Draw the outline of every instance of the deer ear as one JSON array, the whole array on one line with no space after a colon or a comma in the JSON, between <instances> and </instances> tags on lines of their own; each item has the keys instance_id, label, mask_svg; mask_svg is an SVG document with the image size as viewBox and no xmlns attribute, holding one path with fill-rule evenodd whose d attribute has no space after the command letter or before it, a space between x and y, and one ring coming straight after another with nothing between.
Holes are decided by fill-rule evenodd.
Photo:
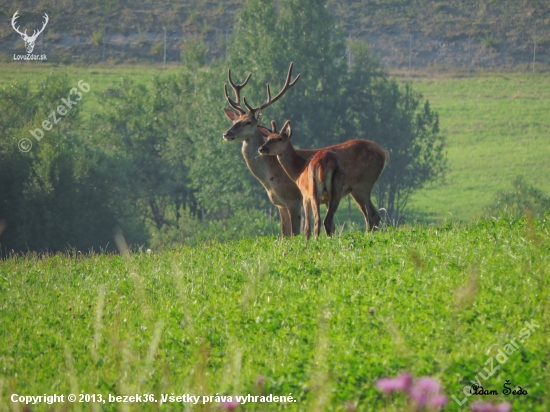
<instances>
[{"instance_id":1,"label":"deer ear","mask_svg":"<svg viewBox=\"0 0 550 412\"><path fill-rule=\"evenodd\" d=\"M281 132L283 133L290 139L292 135L292 132L291 127L289 122L286 126L286 128Z\"/></svg>"},{"instance_id":2,"label":"deer ear","mask_svg":"<svg viewBox=\"0 0 550 412\"><path fill-rule=\"evenodd\" d=\"M257 124L257 128L261 134L265 137L267 137L271 134L270 130L262 126L258 125Z\"/></svg>"},{"instance_id":3,"label":"deer ear","mask_svg":"<svg viewBox=\"0 0 550 412\"><path fill-rule=\"evenodd\" d=\"M225 108L223 109L228 118L232 120L233 121L237 120L239 117L240 116L236 113L228 109Z\"/></svg>"},{"instance_id":4,"label":"deer ear","mask_svg":"<svg viewBox=\"0 0 550 412\"><path fill-rule=\"evenodd\" d=\"M254 113L254 117L257 122L260 122L262 117L262 113L261 110L256 110Z\"/></svg>"}]
</instances>

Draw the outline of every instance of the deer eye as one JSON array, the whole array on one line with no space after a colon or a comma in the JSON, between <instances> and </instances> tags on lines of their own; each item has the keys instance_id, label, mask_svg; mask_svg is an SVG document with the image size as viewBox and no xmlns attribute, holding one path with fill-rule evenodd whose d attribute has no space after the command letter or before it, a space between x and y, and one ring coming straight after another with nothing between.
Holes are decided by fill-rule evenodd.
<instances>
[{"instance_id":1,"label":"deer eye","mask_svg":"<svg viewBox=\"0 0 550 412\"><path fill-rule=\"evenodd\" d=\"M283 140L282 137L278 137L277 139L278 141L282 141Z\"/></svg>"},{"instance_id":2,"label":"deer eye","mask_svg":"<svg viewBox=\"0 0 550 412\"><path fill-rule=\"evenodd\" d=\"M250 125L252 122L251 121L247 121L246 124L246 125Z\"/></svg>"}]
</instances>

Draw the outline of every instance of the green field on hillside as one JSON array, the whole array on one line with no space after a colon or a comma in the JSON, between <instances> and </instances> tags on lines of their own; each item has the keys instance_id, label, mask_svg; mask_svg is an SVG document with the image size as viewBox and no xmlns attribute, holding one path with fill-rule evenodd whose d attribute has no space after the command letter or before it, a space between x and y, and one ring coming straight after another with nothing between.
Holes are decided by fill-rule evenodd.
<instances>
[{"instance_id":1,"label":"green field on hillside","mask_svg":"<svg viewBox=\"0 0 550 412\"><path fill-rule=\"evenodd\" d=\"M466 221L483 215L483 207L492 201L496 191L510 189L513 176L524 175L528 183L550 194L550 114L550 74L475 74L471 78L447 76L425 78L419 77L410 78L414 88L422 93L440 115L440 126L448 145L449 172L445 183L437 184L416 193L410 201L409 221L441 222L448 219ZM33 65L5 65L0 68L0 87L4 87L11 82L25 80L36 86L42 78L52 71L67 72L77 81L81 79L90 84L93 94L86 96L83 113L85 119L99 110L97 99L106 89L115 87L124 75L139 83L150 84L154 75L177 72L178 66L169 66L165 69L154 66L60 67ZM347 200L343 200L336 219L341 224L348 219ZM352 205L352 220L362 224L362 217L356 207ZM225 104L220 83L220 110ZM215 140L221 136L210 136Z\"/></svg>"},{"instance_id":2,"label":"green field on hillside","mask_svg":"<svg viewBox=\"0 0 550 412\"><path fill-rule=\"evenodd\" d=\"M489 400L511 402L515 410L547 411L550 406L548 363L549 328L550 230L547 217L542 221L491 219L468 225L450 224L436 227L408 226L374 234L352 233L307 244L300 238L282 240L270 237L149 252L141 251L127 255L68 255L11 257L0 264L0 411L23 410L23 405L10 402L11 394L26 395L85 393L108 400L105 404L77 403L77 409L67 404L33 405L31 410L180 410L182 403L158 404L163 395L285 395L297 400L286 405L249 403L239 410L260 411L283 410L404 411L405 396L397 394L386 397L373 386L378 378L409 371L416 377L431 376L441 381L445 395L464 399L463 390L514 338L519 348L508 354L492 377L481 381L485 388L500 393ZM109 396L152 394L157 402L132 404L109 403ZM527 397L501 394L506 379L528 391ZM445 411L463 410L481 397L471 396L461 409L452 398ZM192 408L187 402L183 410L219 410L217 401ZM535 321L532 332L526 338L525 323Z\"/></svg>"},{"instance_id":3,"label":"green field on hillside","mask_svg":"<svg viewBox=\"0 0 550 412\"><path fill-rule=\"evenodd\" d=\"M413 82L415 89L422 92L440 116L441 131L445 135L448 145L449 172L446 184L417 192L414 196L411 207L419 219L438 220L451 217L465 221L482 214L481 208L492 200L496 190L509 190L514 176L523 175L530 184L550 194L550 75L502 74L496 75L480 75L469 78L420 79Z\"/></svg>"}]
</instances>

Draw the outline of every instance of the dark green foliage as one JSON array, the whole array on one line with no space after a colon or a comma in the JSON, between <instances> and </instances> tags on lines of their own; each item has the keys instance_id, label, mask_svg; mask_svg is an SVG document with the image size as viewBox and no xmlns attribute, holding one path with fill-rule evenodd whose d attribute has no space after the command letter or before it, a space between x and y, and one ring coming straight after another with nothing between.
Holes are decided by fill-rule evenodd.
<instances>
[{"instance_id":1,"label":"dark green foliage","mask_svg":"<svg viewBox=\"0 0 550 412\"><path fill-rule=\"evenodd\" d=\"M42 127L42 121L50 119L49 114L62 104L62 98L68 98L70 89L77 86L77 81L70 79L65 75L49 75L39 86L38 92L32 93L26 85L14 84L0 92L0 103L6 106L0 127L2 138L0 142L0 218L6 222L6 229L1 238L2 253L12 250L19 251L23 250L54 251L74 247L84 250L106 248L112 243L113 230L117 225L128 228L134 242L144 242L143 229L133 224L118 196L113 178L117 170L116 164L110 162L106 155L89 144L78 130L80 108L86 98L83 98L63 116L57 115L59 122L49 131L45 131L42 139L38 143L28 131ZM27 153L18 151L18 141L23 138L30 139L34 147ZM18 104L14 105L14 99L18 99Z\"/></svg>"},{"instance_id":2,"label":"dark green foliage","mask_svg":"<svg viewBox=\"0 0 550 412\"><path fill-rule=\"evenodd\" d=\"M522 216L528 212L538 217L542 217L546 213L550 211L550 196L534 187L529 184L522 175L512 179L512 190L504 191L500 191L496 193L494 202L486 208L488 214L495 216L503 214L517 217Z\"/></svg>"}]
</instances>

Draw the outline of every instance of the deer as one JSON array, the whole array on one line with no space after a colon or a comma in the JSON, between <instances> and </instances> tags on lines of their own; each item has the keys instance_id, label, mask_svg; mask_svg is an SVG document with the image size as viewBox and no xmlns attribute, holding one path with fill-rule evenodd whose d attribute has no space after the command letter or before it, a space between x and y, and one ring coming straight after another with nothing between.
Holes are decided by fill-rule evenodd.
<instances>
[{"instance_id":1,"label":"deer","mask_svg":"<svg viewBox=\"0 0 550 412\"><path fill-rule=\"evenodd\" d=\"M280 98L290 87L294 86L300 77L298 74L291 83L293 64L291 62L284 85L280 92L272 100L269 84L267 84L267 101L256 107L248 105L245 97L243 100L246 111L240 103L240 95L253 73L248 74L243 83L235 84L231 78L231 70L228 68L228 81L235 94L235 101L229 97L226 83L224 87L225 98L235 111L224 108L224 112L232 122L232 126L223 133L224 141L242 142L242 154L250 171L260 182L266 190L270 201L279 209L283 236L291 236L300 234L302 198L299 188L286 173L275 156L258 156L258 149L265 143L265 139L257 127L262 117L262 111ZM389 153L374 142L360 138L320 149L296 149L297 154L307 160L314 156L319 150L326 150L336 153L347 177L342 196L351 195L364 216L367 229L372 231L379 225L381 217L371 200L371 191L389 160Z\"/></svg>"},{"instance_id":2,"label":"deer","mask_svg":"<svg viewBox=\"0 0 550 412\"><path fill-rule=\"evenodd\" d=\"M11 24L14 30L19 34L20 34L25 43L25 47L28 54L31 54L33 51L37 37L42 33L46 26L49 20L48 14L44 13L44 20L42 28L39 30L34 30L32 36L29 36L26 34L27 30L24 32L19 31L20 26L16 27L16 20L21 16L18 16L18 11L16 11L12 18Z\"/></svg>"},{"instance_id":3,"label":"deer","mask_svg":"<svg viewBox=\"0 0 550 412\"><path fill-rule=\"evenodd\" d=\"M310 218L312 212L314 219L314 237L319 238L321 225L320 210L321 201L327 204L327 212L323 223L327 236L331 237L334 232L333 218L341 200L345 183L345 173L336 153L326 150L319 150L310 159L306 160L298 154L291 143L292 133L289 119L285 123L279 133L276 129L276 124L274 119L271 123L271 130L257 124L258 131L268 140L258 150L261 156L269 155L275 156L291 180L296 183L303 197L304 220L304 231L307 239L311 234Z\"/></svg>"}]
</instances>

